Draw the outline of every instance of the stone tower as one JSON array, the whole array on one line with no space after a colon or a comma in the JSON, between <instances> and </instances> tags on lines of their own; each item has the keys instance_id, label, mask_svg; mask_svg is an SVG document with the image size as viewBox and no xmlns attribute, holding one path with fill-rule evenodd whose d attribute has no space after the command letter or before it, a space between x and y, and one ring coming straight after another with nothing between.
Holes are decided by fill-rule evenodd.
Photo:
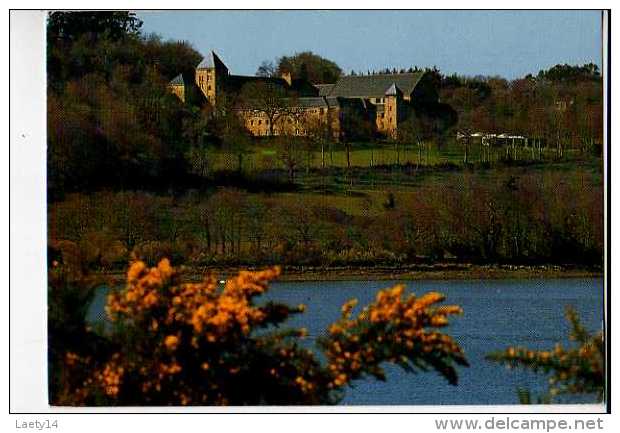
<instances>
[{"instance_id":1,"label":"stone tower","mask_svg":"<svg viewBox=\"0 0 620 433\"><path fill-rule=\"evenodd\" d=\"M196 83L208 101L213 106L215 106L218 91L222 89L225 80L229 73L226 66L216 54L214 51L211 51L199 64L196 68L196 73L195 77Z\"/></svg>"},{"instance_id":2,"label":"stone tower","mask_svg":"<svg viewBox=\"0 0 620 433\"><path fill-rule=\"evenodd\" d=\"M385 130L386 134L392 137L395 137L397 129L398 121L398 102L401 97L402 99L402 93L398 87L393 83L388 89L385 93Z\"/></svg>"},{"instance_id":3,"label":"stone tower","mask_svg":"<svg viewBox=\"0 0 620 433\"><path fill-rule=\"evenodd\" d=\"M182 74L178 74L174 79L169 82L168 87L172 93L176 95L182 102L185 102L185 85Z\"/></svg>"}]
</instances>

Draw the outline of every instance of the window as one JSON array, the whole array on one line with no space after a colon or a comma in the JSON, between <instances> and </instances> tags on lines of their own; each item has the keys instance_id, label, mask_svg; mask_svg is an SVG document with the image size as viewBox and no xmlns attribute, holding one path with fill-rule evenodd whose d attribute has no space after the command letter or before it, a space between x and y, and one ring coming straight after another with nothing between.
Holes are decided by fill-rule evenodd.
<instances>
[{"instance_id":1,"label":"window","mask_svg":"<svg viewBox=\"0 0 620 433\"><path fill-rule=\"evenodd\" d=\"M262 124L262 120L258 120L258 125L261 125Z\"/></svg>"},{"instance_id":2,"label":"window","mask_svg":"<svg viewBox=\"0 0 620 433\"><path fill-rule=\"evenodd\" d=\"M211 85L209 85L208 88L208 90L211 90Z\"/></svg>"}]
</instances>

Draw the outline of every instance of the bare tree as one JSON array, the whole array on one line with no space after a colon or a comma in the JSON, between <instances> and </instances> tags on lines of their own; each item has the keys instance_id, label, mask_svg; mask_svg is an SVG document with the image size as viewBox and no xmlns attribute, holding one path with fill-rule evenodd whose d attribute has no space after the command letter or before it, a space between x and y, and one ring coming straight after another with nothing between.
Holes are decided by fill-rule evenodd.
<instances>
[{"instance_id":1,"label":"bare tree","mask_svg":"<svg viewBox=\"0 0 620 433\"><path fill-rule=\"evenodd\" d=\"M263 114L267 119L269 130L269 135L274 137L275 125L285 118L294 114L299 110L296 107L295 98L287 94L284 88L275 83L260 81L247 83L242 89L240 95L240 107L245 110L252 111Z\"/></svg>"},{"instance_id":2,"label":"bare tree","mask_svg":"<svg viewBox=\"0 0 620 433\"><path fill-rule=\"evenodd\" d=\"M273 77L277 75L277 68L272 61L266 60L260 64L260 65L257 70L255 75L261 77Z\"/></svg>"},{"instance_id":3,"label":"bare tree","mask_svg":"<svg viewBox=\"0 0 620 433\"><path fill-rule=\"evenodd\" d=\"M353 141L361 139L367 139L373 136L373 128L371 122L367 116L357 107L350 107L347 112L343 117L340 132L340 139L345 148L347 161L347 169L350 170L351 166L351 148Z\"/></svg>"},{"instance_id":4,"label":"bare tree","mask_svg":"<svg viewBox=\"0 0 620 433\"><path fill-rule=\"evenodd\" d=\"M287 170L289 180L292 184L295 180L296 171L303 160L303 144L300 137L289 135L278 136L277 142L278 154L279 160L284 164Z\"/></svg>"},{"instance_id":5,"label":"bare tree","mask_svg":"<svg viewBox=\"0 0 620 433\"><path fill-rule=\"evenodd\" d=\"M416 120L415 116L412 115L401 123L398 128L397 134L395 138L395 143L397 154L397 162L400 163L399 154L399 145L404 146L408 144L415 144L418 149L418 166L420 166L422 161L422 151L425 147L422 137L422 132L419 124Z\"/></svg>"},{"instance_id":6,"label":"bare tree","mask_svg":"<svg viewBox=\"0 0 620 433\"><path fill-rule=\"evenodd\" d=\"M222 189L210 197L208 204L211 210L211 225L215 234L216 244L219 242L222 254L240 254L241 242L243 234L244 220L245 222L243 211L247 199L247 195L240 191L232 189Z\"/></svg>"},{"instance_id":7,"label":"bare tree","mask_svg":"<svg viewBox=\"0 0 620 433\"><path fill-rule=\"evenodd\" d=\"M305 131L309 139L318 147L320 147L321 155L321 168L325 168L325 146L330 143L332 138L332 132L329 120L328 118L321 116L316 117L306 117L305 122Z\"/></svg>"}]
</instances>

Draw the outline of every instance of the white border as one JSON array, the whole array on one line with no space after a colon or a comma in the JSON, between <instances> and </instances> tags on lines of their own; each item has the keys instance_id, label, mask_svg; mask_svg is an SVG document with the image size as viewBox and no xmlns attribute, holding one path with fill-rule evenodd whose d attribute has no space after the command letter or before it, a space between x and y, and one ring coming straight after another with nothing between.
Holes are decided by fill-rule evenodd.
<instances>
[{"instance_id":1,"label":"white border","mask_svg":"<svg viewBox=\"0 0 620 433\"><path fill-rule=\"evenodd\" d=\"M10 110L11 116L10 149L11 194L10 203L10 261L11 265L10 310L11 409L17 411L26 409L33 410L47 410L47 372L42 366L47 366L47 348L46 325L47 321L46 290L46 189L45 185L46 155L46 98L45 47L44 31L34 29L44 29L45 16L43 12L22 12L10 13L11 32L10 51L11 78L10 83Z\"/></svg>"},{"instance_id":2,"label":"white border","mask_svg":"<svg viewBox=\"0 0 620 433\"><path fill-rule=\"evenodd\" d=\"M11 94L10 109L11 117L10 156L11 174L10 224L11 246L11 304L6 306L11 309L11 410L15 412L48 412L46 385L46 373L40 366L46 364L46 290L40 283L45 280L45 266L34 266L34 263L44 264L46 239L45 228L46 215L45 206L45 102L44 33L35 31L44 16L44 12L12 12L10 16L11 26ZM339 406L334 408L329 407L287 408L227 408L223 411L286 412L290 411L353 412L365 411L382 412L473 412L520 412L541 410L535 406L526 407L520 406L386 406L358 407ZM227 2L224 6L230 8L289 7L334 8L334 2L319 1L314 3L271 1L257 4ZM416 6L405 2L391 4L363 1L356 2L340 2L339 7L375 8L379 7L404 8ZM545 406L544 411L580 412L585 409L600 413L602 406ZM134 2L109 1L104 8L126 8ZM524 1L513 7L541 7L541 2ZM101 408L87 410L87 412L127 412L128 408L116 410ZM139 409L145 412L178 412L179 408L163 409ZM70 2L62 7L75 8L88 6L82 2ZM218 408L192 408L186 412L210 412ZM58 408L51 411L74 412L80 409ZM588 7L603 7L602 2L589 2ZM34 297L30 287L40 287L38 295ZM25 1L16 6L27 7L33 2ZM488 1L480 7L498 7ZM550 7L571 7L567 2ZM149 7L163 6L162 2L157 2ZM459 4L455 3L449 6L459 8ZM364 426L369 427L376 423L370 422ZM613 386L617 396L619 387Z\"/></svg>"}]
</instances>

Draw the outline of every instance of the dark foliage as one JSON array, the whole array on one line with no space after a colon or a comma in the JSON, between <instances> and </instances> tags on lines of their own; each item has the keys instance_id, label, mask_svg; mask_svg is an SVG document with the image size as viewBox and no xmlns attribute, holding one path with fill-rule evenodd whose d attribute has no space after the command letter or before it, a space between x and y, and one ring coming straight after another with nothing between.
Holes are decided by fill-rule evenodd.
<instances>
[{"instance_id":1,"label":"dark foliage","mask_svg":"<svg viewBox=\"0 0 620 433\"><path fill-rule=\"evenodd\" d=\"M300 79L307 80L313 83L335 83L339 77L343 74L341 68L334 62L309 51L305 51L289 56L283 56L279 58L275 62L264 61L258 69L256 75L261 76L279 76L286 72L291 74L292 79Z\"/></svg>"},{"instance_id":2,"label":"dark foliage","mask_svg":"<svg viewBox=\"0 0 620 433\"><path fill-rule=\"evenodd\" d=\"M172 179L182 183L188 171L184 157L188 141L183 139L187 129L200 119L200 112L181 103L167 91L167 82L180 71L190 71L199 60L199 54L185 42L163 42L155 36L144 37L139 33L140 23L131 13L94 12L90 13L56 12L50 15L48 27L48 187L52 198L66 191L91 190L103 187L126 188L139 187L168 188Z\"/></svg>"}]
</instances>

